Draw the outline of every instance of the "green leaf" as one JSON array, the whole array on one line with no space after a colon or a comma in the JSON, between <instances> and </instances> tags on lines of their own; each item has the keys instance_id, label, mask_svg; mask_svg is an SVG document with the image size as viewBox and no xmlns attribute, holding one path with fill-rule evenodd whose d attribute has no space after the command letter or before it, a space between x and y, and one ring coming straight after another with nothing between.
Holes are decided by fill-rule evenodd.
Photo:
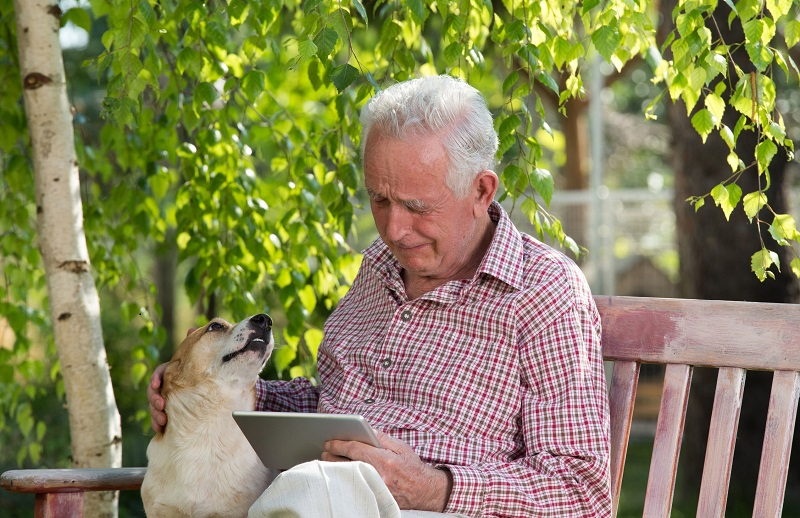
<instances>
[{"instance_id":1,"label":"green leaf","mask_svg":"<svg viewBox=\"0 0 800 518\"><path fill-rule=\"evenodd\" d=\"M348 63L348 64L341 65L334 68L331 73L331 78L335 86L340 93L355 81L360 75L357 69Z\"/></svg>"},{"instance_id":2,"label":"green leaf","mask_svg":"<svg viewBox=\"0 0 800 518\"><path fill-rule=\"evenodd\" d=\"M791 261L790 266L792 271L796 277L800 278L800 257L796 257Z\"/></svg>"},{"instance_id":3,"label":"green leaf","mask_svg":"<svg viewBox=\"0 0 800 518\"><path fill-rule=\"evenodd\" d=\"M554 180L552 174L548 170L540 168L535 168L531 174L531 185L542 197L548 207L549 207L554 191Z\"/></svg>"},{"instance_id":4,"label":"green leaf","mask_svg":"<svg viewBox=\"0 0 800 518\"><path fill-rule=\"evenodd\" d=\"M202 58L192 47L184 47L178 54L176 65L178 70L182 74L190 71L192 76L196 77L202 68Z\"/></svg>"},{"instance_id":5,"label":"green leaf","mask_svg":"<svg viewBox=\"0 0 800 518\"><path fill-rule=\"evenodd\" d=\"M504 95L510 95L514 86L517 82L519 78L519 74L517 71L513 71L504 79L502 89Z\"/></svg>"},{"instance_id":6,"label":"green leaf","mask_svg":"<svg viewBox=\"0 0 800 518\"><path fill-rule=\"evenodd\" d=\"M691 122L696 131L699 133L702 138L702 142L705 143L709 134L713 129L717 121L710 111L706 109L701 109L692 117Z\"/></svg>"},{"instance_id":7,"label":"green leaf","mask_svg":"<svg viewBox=\"0 0 800 518\"><path fill-rule=\"evenodd\" d=\"M755 273L758 279L763 282L769 274L772 278L775 276L768 271L771 266L776 265L780 272L780 262L777 254L765 248L763 248L751 256L751 271Z\"/></svg>"},{"instance_id":8,"label":"green leaf","mask_svg":"<svg viewBox=\"0 0 800 518\"><path fill-rule=\"evenodd\" d=\"M317 55L322 59L327 59L328 57L334 49L338 39L338 35L336 31L330 28L325 27L318 33L314 39L314 43L317 48Z\"/></svg>"},{"instance_id":9,"label":"green leaf","mask_svg":"<svg viewBox=\"0 0 800 518\"><path fill-rule=\"evenodd\" d=\"M196 86L195 91L195 97L196 103L204 103L211 105L217 99L218 93L215 87L211 83L207 82L201 82Z\"/></svg>"},{"instance_id":10,"label":"green leaf","mask_svg":"<svg viewBox=\"0 0 800 518\"><path fill-rule=\"evenodd\" d=\"M613 54L616 50L621 40L621 38L618 27L615 25L603 25L592 34L591 40L598 52L604 57L606 61L610 62Z\"/></svg>"},{"instance_id":11,"label":"green leaf","mask_svg":"<svg viewBox=\"0 0 800 518\"><path fill-rule=\"evenodd\" d=\"M297 294L300 301L303 306L309 313L313 312L313 311L316 306L317 302L317 298L313 288L311 285L305 285L302 289L298 290Z\"/></svg>"},{"instance_id":12,"label":"green leaf","mask_svg":"<svg viewBox=\"0 0 800 518\"><path fill-rule=\"evenodd\" d=\"M498 135L501 139L513 133L516 129L521 123L519 116L515 113L513 113L503 119L498 129Z\"/></svg>"},{"instance_id":13,"label":"green leaf","mask_svg":"<svg viewBox=\"0 0 800 518\"><path fill-rule=\"evenodd\" d=\"M523 201L520 206L520 210L524 213L530 222L535 221L538 210L538 205L535 200L531 197L526 197Z\"/></svg>"},{"instance_id":14,"label":"green leaf","mask_svg":"<svg viewBox=\"0 0 800 518\"><path fill-rule=\"evenodd\" d=\"M317 328L313 328L306 331L303 336L307 347L311 353L314 359L316 359L319 346L324 336L323 332Z\"/></svg>"},{"instance_id":15,"label":"green leaf","mask_svg":"<svg viewBox=\"0 0 800 518\"><path fill-rule=\"evenodd\" d=\"M458 64L463 54L463 46L458 42L452 42L446 47L444 51L444 55L446 62L450 65L454 65Z\"/></svg>"},{"instance_id":16,"label":"green leaf","mask_svg":"<svg viewBox=\"0 0 800 518\"><path fill-rule=\"evenodd\" d=\"M552 77L548 74L543 71L537 74L537 79L555 93L557 94L561 92L558 85Z\"/></svg>"},{"instance_id":17,"label":"green leaf","mask_svg":"<svg viewBox=\"0 0 800 518\"><path fill-rule=\"evenodd\" d=\"M366 25L368 25L368 19L366 11L361 1L359 0L353 0L353 4L354 6Z\"/></svg>"},{"instance_id":18,"label":"green leaf","mask_svg":"<svg viewBox=\"0 0 800 518\"><path fill-rule=\"evenodd\" d=\"M423 25L427 17L427 11L424 4L422 0L408 0L404 2L411 13L414 20L417 24Z\"/></svg>"},{"instance_id":19,"label":"green leaf","mask_svg":"<svg viewBox=\"0 0 800 518\"><path fill-rule=\"evenodd\" d=\"M581 10L581 15L584 15L593 9L598 5L600 4L600 0L587 0L582 3Z\"/></svg>"},{"instance_id":20,"label":"green leaf","mask_svg":"<svg viewBox=\"0 0 800 518\"><path fill-rule=\"evenodd\" d=\"M800 240L800 232L798 232L794 218L788 214L776 214L769 228L769 232L778 244L782 246L788 246L790 240L796 241Z\"/></svg>"},{"instance_id":21,"label":"green leaf","mask_svg":"<svg viewBox=\"0 0 800 518\"><path fill-rule=\"evenodd\" d=\"M762 140L756 147L756 155L759 173L765 172L777 152L777 145L771 140Z\"/></svg>"},{"instance_id":22,"label":"green leaf","mask_svg":"<svg viewBox=\"0 0 800 518\"><path fill-rule=\"evenodd\" d=\"M724 142L728 145L729 149L733 150L735 147L735 139L733 133L729 127L724 124L721 124L720 131L720 135ZM738 162L738 156L737 158L737 164Z\"/></svg>"},{"instance_id":23,"label":"green leaf","mask_svg":"<svg viewBox=\"0 0 800 518\"><path fill-rule=\"evenodd\" d=\"M737 154L733 150L726 156L726 161L733 172L738 170L743 167L742 161L739 158Z\"/></svg>"},{"instance_id":24,"label":"green leaf","mask_svg":"<svg viewBox=\"0 0 800 518\"><path fill-rule=\"evenodd\" d=\"M766 194L758 191L754 191L744 196L743 203L743 208L751 223L753 218L757 216L761 209L766 205L768 200Z\"/></svg>"},{"instance_id":25,"label":"green leaf","mask_svg":"<svg viewBox=\"0 0 800 518\"><path fill-rule=\"evenodd\" d=\"M710 93L705 96L704 104L715 120L715 127L718 127L722 121L726 105L723 99L715 93Z\"/></svg>"},{"instance_id":26,"label":"green leaf","mask_svg":"<svg viewBox=\"0 0 800 518\"><path fill-rule=\"evenodd\" d=\"M148 367L143 363L139 362L134 364L131 368L131 380L134 386L139 386L140 382L144 379L148 372Z\"/></svg>"},{"instance_id":27,"label":"green leaf","mask_svg":"<svg viewBox=\"0 0 800 518\"><path fill-rule=\"evenodd\" d=\"M298 51L301 61L302 62L306 62L312 58L318 52L318 48L314 42L307 38L303 38L298 43Z\"/></svg>"},{"instance_id":28,"label":"green leaf","mask_svg":"<svg viewBox=\"0 0 800 518\"><path fill-rule=\"evenodd\" d=\"M800 20L794 19L786 22L784 29L784 37L787 48L792 48L800 42Z\"/></svg>"},{"instance_id":29,"label":"green leaf","mask_svg":"<svg viewBox=\"0 0 800 518\"><path fill-rule=\"evenodd\" d=\"M721 184L716 185L710 193L715 202L715 204L721 208L728 221L733 210L738 204L741 198L742 192L740 187L735 184L731 184L728 186Z\"/></svg>"},{"instance_id":30,"label":"green leaf","mask_svg":"<svg viewBox=\"0 0 800 518\"><path fill-rule=\"evenodd\" d=\"M242 89L249 101L254 102L256 101L265 89L266 74L259 70L251 70L246 73L242 79Z\"/></svg>"},{"instance_id":31,"label":"green leaf","mask_svg":"<svg viewBox=\"0 0 800 518\"><path fill-rule=\"evenodd\" d=\"M72 7L63 14L61 18L61 27L65 26L68 22L72 22L76 26L82 29L88 33L91 33L91 27L92 23L91 16L88 10L81 7Z\"/></svg>"}]
</instances>

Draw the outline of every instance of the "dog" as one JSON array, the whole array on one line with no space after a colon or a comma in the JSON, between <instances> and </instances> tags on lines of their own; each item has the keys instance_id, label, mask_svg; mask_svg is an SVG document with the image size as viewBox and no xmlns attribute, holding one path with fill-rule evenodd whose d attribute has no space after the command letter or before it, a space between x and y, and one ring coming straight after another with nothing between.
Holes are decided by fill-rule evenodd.
<instances>
[{"instance_id":1,"label":"dog","mask_svg":"<svg viewBox=\"0 0 800 518\"><path fill-rule=\"evenodd\" d=\"M255 410L255 384L273 349L272 320L266 314L257 314L233 325L219 318L192 332L184 339L164 372L161 393L164 398L168 422L165 430L152 438L147 449L148 468L140 490L147 518L178 517L246 517L249 508L267 487L277 473L264 467L232 417L233 410Z\"/></svg>"}]
</instances>

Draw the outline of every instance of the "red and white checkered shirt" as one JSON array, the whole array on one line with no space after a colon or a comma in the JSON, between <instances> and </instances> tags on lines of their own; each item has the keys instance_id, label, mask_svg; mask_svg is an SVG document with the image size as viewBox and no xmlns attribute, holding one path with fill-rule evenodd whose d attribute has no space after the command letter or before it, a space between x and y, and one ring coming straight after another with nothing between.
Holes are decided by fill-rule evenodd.
<instances>
[{"instance_id":1,"label":"red and white checkered shirt","mask_svg":"<svg viewBox=\"0 0 800 518\"><path fill-rule=\"evenodd\" d=\"M608 406L600 343L600 321L587 282L575 264L559 252L518 231L497 202L488 211L497 225L493 241L473 279L452 281L412 301L406 298L400 266L379 238L366 251L357 279L325 324L325 336L318 353L319 388L304 379L261 383L258 387L258 407L262 410L361 414L375 428L410 444L423 461L452 472L453 486L446 512L478 516L526 517L543 516L606 516L611 515Z\"/></svg>"}]
</instances>

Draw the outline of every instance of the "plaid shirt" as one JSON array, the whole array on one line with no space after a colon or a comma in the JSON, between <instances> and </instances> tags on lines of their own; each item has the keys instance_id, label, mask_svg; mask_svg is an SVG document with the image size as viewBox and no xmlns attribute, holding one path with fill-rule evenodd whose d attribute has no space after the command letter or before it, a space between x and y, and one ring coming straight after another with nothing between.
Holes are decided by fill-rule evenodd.
<instances>
[{"instance_id":1,"label":"plaid shirt","mask_svg":"<svg viewBox=\"0 0 800 518\"><path fill-rule=\"evenodd\" d=\"M380 238L365 251L361 269L351 288L325 324L325 337L318 353L319 388L302 378L286 382L265 382L258 385L258 408L263 410L362 414L373 427L409 443L424 461L452 472L453 486L446 512L480 516L526 517L541 516L606 516L611 515L608 406L600 343L600 321L586 281L575 264L559 252L516 230L499 204L493 202L488 212L497 225L492 243L473 279L452 281L411 301L406 297L399 265Z\"/></svg>"}]
</instances>

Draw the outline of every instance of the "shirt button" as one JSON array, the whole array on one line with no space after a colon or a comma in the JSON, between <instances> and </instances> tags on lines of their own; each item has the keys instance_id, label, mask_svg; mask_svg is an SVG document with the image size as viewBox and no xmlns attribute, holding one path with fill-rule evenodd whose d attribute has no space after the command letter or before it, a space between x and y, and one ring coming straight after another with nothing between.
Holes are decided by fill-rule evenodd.
<instances>
[{"instance_id":1,"label":"shirt button","mask_svg":"<svg viewBox=\"0 0 800 518\"><path fill-rule=\"evenodd\" d=\"M372 404L376 401L372 398L367 398L362 401L366 404Z\"/></svg>"},{"instance_id":2,"label":"shirt button","mask_svg":"<svg viewBox=\"0 0 800 518\"><path fill-rule=\"evenodd\" d=\"M410 320L412 316L412 314L410 310L406 310L401 313L401 319L406 322Z\"/></svg>"},{"instance_id":3,"label":"shirt button","mask_svg":"<svg viewBox=\"0 0 800 518\"><path fill-rule=\"evenodd\" d=\"M381 366L385 368L389 368L392 364L392 360L388 358L381 360Z\"/></svg>"}]
</instances>

